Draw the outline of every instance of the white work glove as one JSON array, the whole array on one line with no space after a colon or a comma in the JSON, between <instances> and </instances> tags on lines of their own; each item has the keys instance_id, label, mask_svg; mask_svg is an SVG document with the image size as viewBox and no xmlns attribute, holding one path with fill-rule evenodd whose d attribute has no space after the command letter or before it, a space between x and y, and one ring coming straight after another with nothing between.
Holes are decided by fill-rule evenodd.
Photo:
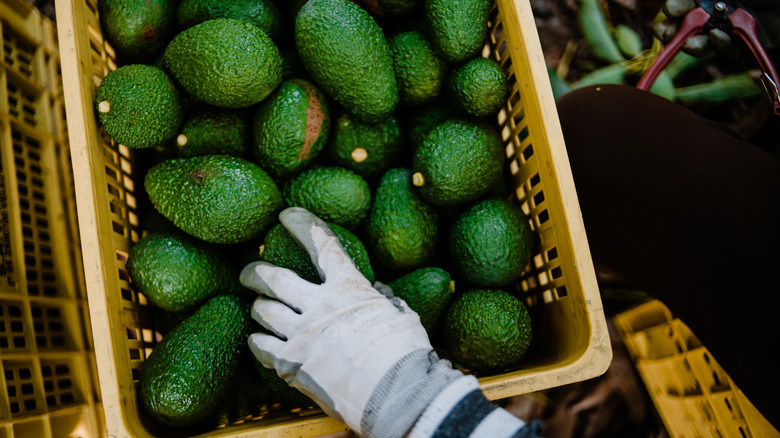
<instances>
[{"instance_id":1,"label":"white work glove","mask_svg":"<svg viewBox=\"0 0 780 438\"><path fill-rule=\"evenodd\" d=\"M254 333L249 337L249 345L256 358L266 367L275 368L280 377L315 401L327 414L343 422L359 435L375 437L402 437L412 426L431 400L451 382L464 375L452 368L449 362L438 358L417 315L400 298L389 298L378 291L357 269L338 239L324 222L304 209L295 207L284 210L279 219L289 232L308 252L324 283L316 284L303 280L292 271L263 262L250 263L241 273L241 284L260 293L252 308L252 317L273 334Z\"/></svg>"}]
</instances>

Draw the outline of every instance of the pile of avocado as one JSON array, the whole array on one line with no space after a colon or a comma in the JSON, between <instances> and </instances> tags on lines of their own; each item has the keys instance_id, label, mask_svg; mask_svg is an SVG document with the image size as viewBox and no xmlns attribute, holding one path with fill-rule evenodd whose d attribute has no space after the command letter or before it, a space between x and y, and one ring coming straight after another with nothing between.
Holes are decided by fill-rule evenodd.
<instances>
[{"instance_id":1,"label":"pile of avocado","mask_svg":"<svg viewBox=\"0 0 780 438\"><path fill-rule=\"evenodd\" d=\"M496 126L496 115L507 103L511 86L501 65L481 53L489 32L490 0L198 0L130 2L99 0L98 7L103 34L116 51L120 67L109 73L95 91L95 110L103 130L114 142L134 150L134 171L145 176L137 192L140 206L150 206L141 221L141 238L131 249L127 264L133 287L149 301L155 329L163 338L145 361L138 385L139 402L154 421L173 427L212 427L241 420L277 404L313 407L313 402L256 362L247 348L247 334L262 330L248 315L255 293L240 285L238 273L247 263L261 259L291 269L313 283L321 282L307 254L279 223L278 213L287 206L305 207L330 225L359 269L369 280L382 282L419 314L434 347L456 366L479 375L497 374L517 366L532 340L529 311L512 291L530 261L536 238L529 220L512 197L504 147Z\"/></svg>"}]
</instances>

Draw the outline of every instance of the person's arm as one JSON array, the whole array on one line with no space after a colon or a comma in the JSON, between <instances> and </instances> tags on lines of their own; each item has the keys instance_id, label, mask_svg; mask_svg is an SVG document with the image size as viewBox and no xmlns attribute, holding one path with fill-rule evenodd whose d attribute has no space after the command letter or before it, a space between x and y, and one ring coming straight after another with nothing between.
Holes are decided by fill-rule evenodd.
<instances>
[{"instance_id":1,"label":"person's arm","mask_svg":"<svg viewBox=\"0 0 780 438\"><path fill-rule=\"evenodd\" d=\"M476 377L462 374L435 353L417 314L397 297L389 298L377 291L357 269L331 230L322 220L302 208L288 208L280 214L280 221L290 233L309 253L324 283L314 284L303 280L292 271L263 262L256 262L245 267L241 274L241 283L260 294L252 307L252 316L270 333L255 333L249 337L249 346L255 356L264 366L275 369L281 378L310 397L329 415L342 421L356 433L365 437L469 437L491 437L538 436L540 424L526 428L524 422L488 401L481 392Z\"/></svg>"}]
</instances>

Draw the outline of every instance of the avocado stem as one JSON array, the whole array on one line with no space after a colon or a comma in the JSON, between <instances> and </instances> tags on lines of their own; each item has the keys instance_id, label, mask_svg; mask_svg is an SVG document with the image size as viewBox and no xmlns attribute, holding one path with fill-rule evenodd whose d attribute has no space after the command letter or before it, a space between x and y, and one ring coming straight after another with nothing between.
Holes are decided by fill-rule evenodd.
<instances>
[{"instance_id":1,"label":"avocado stem","mask_svg":"<svg viewBox=\"0 0 780 438\"><path fill-rule=\"evenodd\" d=\"M360 163L366 160L368 155L367 150L361 147L358 147L352 151L351 156L354 161L358 163Z\"/></svg>"},{"instance_id":2,"label":"avocado stem","mask_svg":"<svg viewBox=\"0 0 780 438\"><path fill-rule=\"evenodd\" d=\"M102 113L108 113L110 110L110 102L107 100L103 100L105 101L101 101L98 105L98 111Z\"/></svg>"},{"instance_id":3,"label":"avocado stem","mask_svg":"<svg viewBox=\"0 0 780 438\"><path fill-rule=\"evenodd\" d=\"M412 182L414 186L420 187L424 185L425 181L423 175L419 172L417 172L412 175Z\"/></svg>"},{"instance_id":4,"label":"avocado stem","mask_svg":"<svg viewBox=\"0 0 780 438\"><path fill-rule=\"evenodd\" d=\"M453 280L452 279L449 283L449 289L451 293L454 293L455 291L455 281Z\"/></svg>"},{"instance_id":5,"label":"avocado stem","mask_svg":"<svg viewBox=\"0 0 780 438\"><path fill-rule=\"evenodd\" d=\"M178 146L182 147L186 145L188 141L188 136L187 138L186 134L180 134L177 138L177 142Z\"/></svg>"},{"instance_id":6,"label":"avocado stem","mask_svg":"<svg viewBox=\"0 0 780 438\"><path fill-rule=\"evenodd\" d=\"M262 258L265 250L265 245L263 244L264 245L260 245L258 249L258 255L261 259Z\"/></svg>"}]
</instances>

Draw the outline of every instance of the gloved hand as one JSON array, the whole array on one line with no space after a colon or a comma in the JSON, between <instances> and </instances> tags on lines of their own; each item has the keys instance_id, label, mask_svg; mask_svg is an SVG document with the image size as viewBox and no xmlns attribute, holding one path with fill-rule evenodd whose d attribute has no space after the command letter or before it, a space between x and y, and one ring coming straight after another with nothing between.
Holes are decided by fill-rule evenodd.
<instances>
[{"instance_id":1,"label":"gloved hand","mask_svg":"<svg viewBox=\"0 0 780 438\"><path fill-rule=\"evenodd\" d=\"M755 18L758 26L758 37L766 49L772 49L780 46L780 2L773 0L729 0L732 5L744 9ZM715 28L706 33L692 36L686 42L682 50L694 56L702 56L713 51L720 56L734 57L739 51L739 42L726 32ZM663 6L663 11L667 19L655 24L654 33L658 39L665 43L671 40L677 32L679 23L685 15L697 6L696 0L666 0Z\"/></svg>"},{"instance_id":2,"label":"gloved hand","mask_svg":"<svg viewBox=\"0 0 780 438\"><path fill-rule=\"evenodd\" d=\"M324 283L318 285L303 280L292 271L263 262L250 263L241 273L241 284L260 293L252 308L252 317L274 335L259 333L250 335L249 345L256 358L266 367L275 368L279 376L314 400L327 414L342 421L359 435L377 437L401 437L408 431L432 399L451 382L463 376L446 361L438 358L417 315L400 298L388 298L371 285L357 269L329 227L320 219L302 208L288 208L280 214L280 221L290 233L309 253Z\"/></svg>"}]
</instances>

